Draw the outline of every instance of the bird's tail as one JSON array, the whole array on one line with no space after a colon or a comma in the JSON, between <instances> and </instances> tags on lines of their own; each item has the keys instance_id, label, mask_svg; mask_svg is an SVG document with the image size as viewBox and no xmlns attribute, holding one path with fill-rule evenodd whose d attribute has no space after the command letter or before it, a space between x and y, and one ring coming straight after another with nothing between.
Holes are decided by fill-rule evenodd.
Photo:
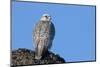
<instances>
[{"instance_id":1,"label":"bird's tail","mask_svg":"<svg viewBox=\"0 0 100 67\"><path fill-rule=\"evenodd\" d=\"M39 44L38 45L36 49L35 55L35 59L41 59L42 57L43 52L44 50L44 46L41 45L41 43Z\"/></svg>"}]
</instances>

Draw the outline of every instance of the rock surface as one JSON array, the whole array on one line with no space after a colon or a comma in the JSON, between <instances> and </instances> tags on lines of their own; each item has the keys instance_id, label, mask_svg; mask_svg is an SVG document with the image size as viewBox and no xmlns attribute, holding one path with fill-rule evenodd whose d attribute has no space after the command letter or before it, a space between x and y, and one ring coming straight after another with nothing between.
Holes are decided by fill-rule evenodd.
<instances>
[{"instance_id":1,"label":"rock surface","mask_svg":"<svg viewBox=\"0 0 100 67\"><path fill-rule=\"evenodd\" d=\"M24 48L20 48L16 50L12 50L12 54L11 59L12 57L11 63L12 67L17 66L22 66L33 65L37 65L50 64L56 64L65 63L65 60L58 55L55 54L49 51L45 54L41 60L36 60L35 57L35 52L29 49Z\"/></svg>"}]
</instances>

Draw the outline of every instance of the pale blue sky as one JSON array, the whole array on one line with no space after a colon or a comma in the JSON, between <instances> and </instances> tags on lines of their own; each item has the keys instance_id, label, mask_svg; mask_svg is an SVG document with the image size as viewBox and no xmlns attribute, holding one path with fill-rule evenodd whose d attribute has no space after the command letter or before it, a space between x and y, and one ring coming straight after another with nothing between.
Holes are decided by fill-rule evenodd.
<instances>
[{"instance_id":1,"label":"pale blue sky","mask_svg":"<svg viewBox=\"0 0 100 67\"><path fill-rule=\"evenodd\" d=\"M14 2L16 1L12 2L12 49L23 48L34 49L32 41L32 31L34 27L34 24L36 24L44 13L48 13L52 18L52 22L53 22L55 26L56 32L52 48L51 47L51 51L57 54L58 54L66 60L66 62L86 61L91 60L95 60L95 6L86 6L74 5L52 4L41 3L19 2Z\"/></svg>"}]
</instances>

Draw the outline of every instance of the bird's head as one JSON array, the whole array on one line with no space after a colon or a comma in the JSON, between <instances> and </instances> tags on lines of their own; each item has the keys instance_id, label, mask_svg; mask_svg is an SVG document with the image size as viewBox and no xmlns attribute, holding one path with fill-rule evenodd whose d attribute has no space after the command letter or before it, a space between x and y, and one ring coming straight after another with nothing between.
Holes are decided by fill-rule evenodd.
<instances>
[{"instance_id":1,"label":"bird's head","mask_svg":"<svg viewBox=\"0 0 100 67\"><path fill-rule=\"evenodd\" d=\"M41 21L51 21L51 16L48 14L43 14L40 20Z\"/></svg>"}]
</instances>

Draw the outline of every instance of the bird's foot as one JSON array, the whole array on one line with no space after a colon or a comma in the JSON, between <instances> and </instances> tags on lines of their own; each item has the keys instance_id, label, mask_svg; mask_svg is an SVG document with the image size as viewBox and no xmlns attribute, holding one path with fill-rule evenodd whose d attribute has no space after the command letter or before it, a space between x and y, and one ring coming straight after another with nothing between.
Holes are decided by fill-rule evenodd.
<instances>
[{"instance_id":1,"label":"bird's foot","mask_svg":"<svg viewBox=\"0 0 100 67\"><path fill-rule=\"evenodd\" d=\"M42 56L35 56L36 61L37 60L40 60Z\"/></svg>"}]
</instances>

